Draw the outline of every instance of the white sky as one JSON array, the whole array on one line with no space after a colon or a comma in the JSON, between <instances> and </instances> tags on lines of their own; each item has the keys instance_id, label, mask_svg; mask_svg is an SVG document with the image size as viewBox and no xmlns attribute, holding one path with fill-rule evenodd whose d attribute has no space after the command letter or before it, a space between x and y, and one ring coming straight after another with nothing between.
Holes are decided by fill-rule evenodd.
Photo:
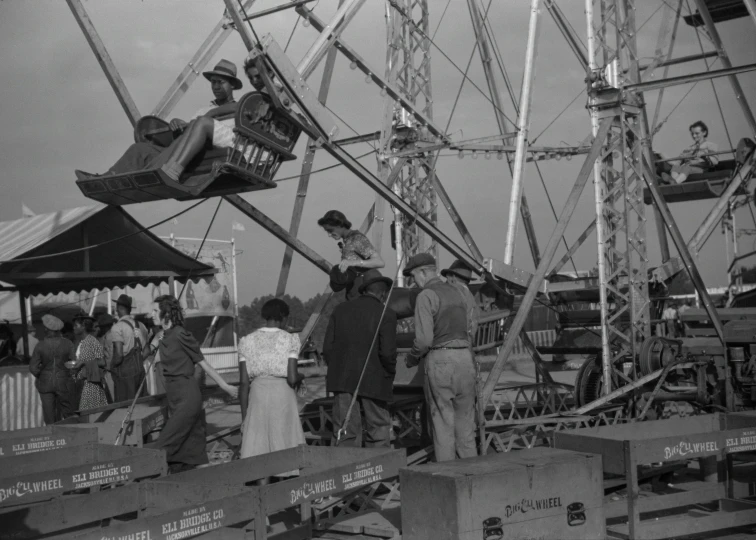
<instances>
[{"instance_id":1,"label":"white sky","mask_svg":"<svg viewBox=\"0 0 756 540\"><path fill-rule=\"evenodd\" d=\"M38 213L91 204L75 186L73 169L103 172L133 140L131 127L65 2L48 0L0 2L0 183L0 221L20 218L22 201ZM222 15L222 0L89 0L85 6L142 114L151 110ZM437 172L485 255L501 258L511 180L504 161L451 157L440 158ZM531 132L537 136L584 87L584 74L544 8L541 21ZM331 261L338 260L338 248L314 223L327 209L339 208L358 225L375 198L371 191L341 167L312 176L300 238ZM229 238L233 220L243 223L247 231L235 235L241 249L239 283L241 302L275 291L284 245L225 203L209 235L214 238ZM671 157L690 144L686 126L699 118L710 126L710 139L727 148L727 140L710 82L699 83L664 125L654 141L655 149ZM382 96L339 56L328 104L360 134L380 129ZM529 11L526 0L494 0L490 15L507 71L519 94ZM381 74L385 55L385 22L382 1L368 0L343 37ZM465 0L451 0L434 42L464 70L475 42ZM468 83L464 88L449 131L454 139L494 135L497 131L490 104ZM435 121L446 126L462 76L435 48L431 50ZM589 126L584 94L536 142L543 145L578 144L587 137ZM755 62L756 36L752 20L746 18L718 25L734 66ZM546 245L555 221L534 166L526 168L525 187L541 246ZM244 196L288 229L296 187L296 179L280 183L277 189ZM546 186L559 213L582 160L541 163ZM652 57L660 22L660 0L638 0L639 50L642 57ZM725 279L725 255L722 231L716 231L701 254L700 264L708 286L721 285ZM296 255L288 291L305 299L323 290L326 276ZM212 200L179 219L178 226L163 225L156 233L202 237L216 204ZM714 82L733 142L749 132L726 78ZM128 211L147 226L191 204L166 201L128 206ZM270 33L284 46L297 17L292 10L255 21L257 33ZM711 206L711 200L674 206L673 210L686 239ZM199 78L173 112L184 119L212 98L206 80ZM587 187L566 237L574 240L593 217L592 189ZM295 65L317 36L314 29L299 24L288 52ZM700 53L695 31L681 22L674 56ZM585 28L582 0L560 0L560 5L583 40ZM231 35L214 60L229 58L240 66L246 52L238 35ZM521 226L514 264L530 271L533 267ZM690 87L677 87L667 91L660 112L665 118ZM580 269L595 266L595 243L590 239L575 258ZM652 264L659 263L655 224L649 211L648 237ZM438 24L447 0L428 0L433 30ZM335 11L337 0L319 0L315 12L325 20ZM480 88L486 85L477 55L468 75ZM704 69L703 61L670 69L670 77ZM753 104L756 75L740 76L747 97ZM446 213L439 209L440 227L454 238L459 238ZM278 177L299 174L300 160L282 167ZM385 273L394 273L387 232L383 255L389 262ZM258 0L252 12L279 4L285 0ZM740 239L741 252L756 249L750 235ZM741 225L750 227L751 214L744 208L737 215ZM315 169L335 163L324 154L316 156ZM369 151L367 144L348 147L355 156ZM652 117L658 92L646 95ZM320 68L309 82L314 89L319 86ZM362 161L375 171L374 156ZM295 153L303 156L304 136ZM341 137L354 134L342 125ZM443 253L442 264L451 263L450 255Z\"/></svg>"}]
</instances>

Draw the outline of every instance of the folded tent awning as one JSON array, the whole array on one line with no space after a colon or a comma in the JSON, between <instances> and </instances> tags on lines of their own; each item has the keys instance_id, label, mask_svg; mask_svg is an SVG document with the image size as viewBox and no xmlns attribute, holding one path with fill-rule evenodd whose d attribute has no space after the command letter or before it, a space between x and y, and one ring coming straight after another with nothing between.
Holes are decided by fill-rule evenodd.
<instances>
[{"instance_id":1,"label":"folded tent awning","mask_svg":"<svg viewBox=\"0 0 756 540\"><path fill-rule=\"evenodd\" d=\"M141 285L164 282L171 278L196 279L213 276L217 270L213 267L197 261L161 240L151 232L147 231L122 208L111 206L92 206L76 208L0 223L0 280L30 294L44 294ZM23 259L53 254L53 256L30 260ZM96 246L86 250L80 248Z\"/></svg>"}]
</instances>

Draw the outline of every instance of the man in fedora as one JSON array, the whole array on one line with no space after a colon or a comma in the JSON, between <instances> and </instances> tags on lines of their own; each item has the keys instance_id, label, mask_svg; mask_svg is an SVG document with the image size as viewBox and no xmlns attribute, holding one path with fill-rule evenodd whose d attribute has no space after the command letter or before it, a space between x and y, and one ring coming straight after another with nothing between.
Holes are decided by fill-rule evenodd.
<instances>
[{"instance_id":1,"label":"man in fedora","mask_svg":"<svg viewBox=\"0 0 756 540\"><path fill-rule=\"evenodd\" d=\"M170 128L175 132L185 131L195 120L206 117L212 119L217 116L225 116L232 112L235 101L233 92L242 88L242 82L237 77L237 69L234 63L225 59L221 59L213 70L203 72L203 76L210 82L212 91L215 99L205 106L196 111L189 123L176 117L169 122ZM104 175L113 175L142 170L148 168L156 163L159 155L163 163L176 153L172 145L170 150L148 142L138 142L131 145L122 156ZM229 143L229 132L233 134L234 122L233 118L217 121L216 123L229 129L218 128L218 136L213 132L213 145L220 147L233 145L233 138ZM94 175L80 171L76 171L77 179L83 179ZM175 141L174 145L184 146Z\"/></svg>"},{"instance_id":2,"label":"man in fedora","mask_svg":"<svg viewBox=\"0 0 756 540\"><path fill-rule=\"evenodd\" d=\"M424 290L417 297L415 308L415 338L413 346L405 361L408 367L414 367L425 357L425 381L424 388L430 414L436 460L441 461L477 456L475 441L475 422L476 372L472 355L470 334L469 307L458 286L443 282L438 276L435 258L427 253L420 253L410 258L404 269L404 275L412 277L416 285Z\"/></svg>"},{"instance_id":3,"label":"man in fedora","mask_svg":"<svg viewBox=\"0 0 756 540\"><path fill-rule=\"evenodd\" d=\"M132 306L132 297L122 293L115 302L118 322L114 324L110 334L113 346L111 365L111 373L114 384L114 401L117 402L134 399L145 375L142 359L144 345L147 343L147 331L145 327L131 316ZM147 388L142 385L142 395Z\"/></svg>"},{"instance_id":4,"label":"man in fedora","mask_svg":"<svg viewBox=\"0 0 756 540\"><path fill-rule=\"evenodd\" d=\"M66 365L67 362L73 362L77 359L73 343L60 335L65 323L58 318L50 314L46 314L41 318L45 331L45 337L35 348L29 366L29 370L36 378L35 385L40 395L42 406L44 422L49 425L73 415L75 408L74 402L75 389L72 373Z\"/></svg>"},{"instance_id":5,"label":"man in fedora","mask_svg":"<svg viewBox=\"0 0 756 540\"><path fill-rule=\"evenodd\" d=\"M342 426L347 429L340 442L342 446L361 446L363 428L361 410L365 418L365 447L389 447L391 422L388 403L393 398L393 382L396 371L396 335L397 315L388 307L380 319L393 281L389 278L382 276L378 270L372 269L364 273L364 280L359 289L360 296L337 306L331 315L324 339L323 353L328 369L326 379L326 390L334 393L333 419L334 439ZM348 422L344 425L348 408L355 393L358 397ZM367 361L364 377L358 387L361 373Z\"/></svg>"}]
</instances>

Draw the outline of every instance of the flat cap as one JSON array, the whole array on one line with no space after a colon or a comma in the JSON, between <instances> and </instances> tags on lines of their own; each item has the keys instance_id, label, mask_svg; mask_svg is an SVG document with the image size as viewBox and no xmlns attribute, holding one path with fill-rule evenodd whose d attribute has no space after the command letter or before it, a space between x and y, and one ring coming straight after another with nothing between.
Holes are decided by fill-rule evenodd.
<instances>
[{"instance_id":1,"label":"flat cap","mask_svg":"<svg viewBox=\"0 0 756 540\"><path fill-rule=\"evenodd\" d=\"M403 276L409 276L414 269L422 267L436 267L436 260L431 254L427 253L420 253L411 257L407 263L403 271Z\"/></svg>"}]
</instances>

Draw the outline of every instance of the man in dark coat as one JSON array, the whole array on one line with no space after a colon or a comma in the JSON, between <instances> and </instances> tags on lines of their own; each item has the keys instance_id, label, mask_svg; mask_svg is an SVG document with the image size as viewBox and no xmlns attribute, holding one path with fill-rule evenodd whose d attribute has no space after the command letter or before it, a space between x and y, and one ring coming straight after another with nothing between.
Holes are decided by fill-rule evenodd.
<instances>
[{"instance_id":1,"label":"man in dark coat","mask_svg":"<svg viewBox=\"0 0 756 540\"><path fill-rule=\"evenodd\" d=\"M392 398L397 355L396 336L397 315L387 307L381 321L384 305L393 281L374 270L365 271L363 284L359 288L360 296L336 307L329 321L323 347L323 355L328 366L326 390L334 393L333 419L335 439L339 430L344 426L346 430L341 439L341 446L361 446L363 426L361 416L361 409L365 418L365 447L389 447L391 422L388 403ZM349 406L355 392L358 396L348 422L344 425ZM358 382L366 360L365 374L358 389Z\"/></svg>"}]
</instances>

